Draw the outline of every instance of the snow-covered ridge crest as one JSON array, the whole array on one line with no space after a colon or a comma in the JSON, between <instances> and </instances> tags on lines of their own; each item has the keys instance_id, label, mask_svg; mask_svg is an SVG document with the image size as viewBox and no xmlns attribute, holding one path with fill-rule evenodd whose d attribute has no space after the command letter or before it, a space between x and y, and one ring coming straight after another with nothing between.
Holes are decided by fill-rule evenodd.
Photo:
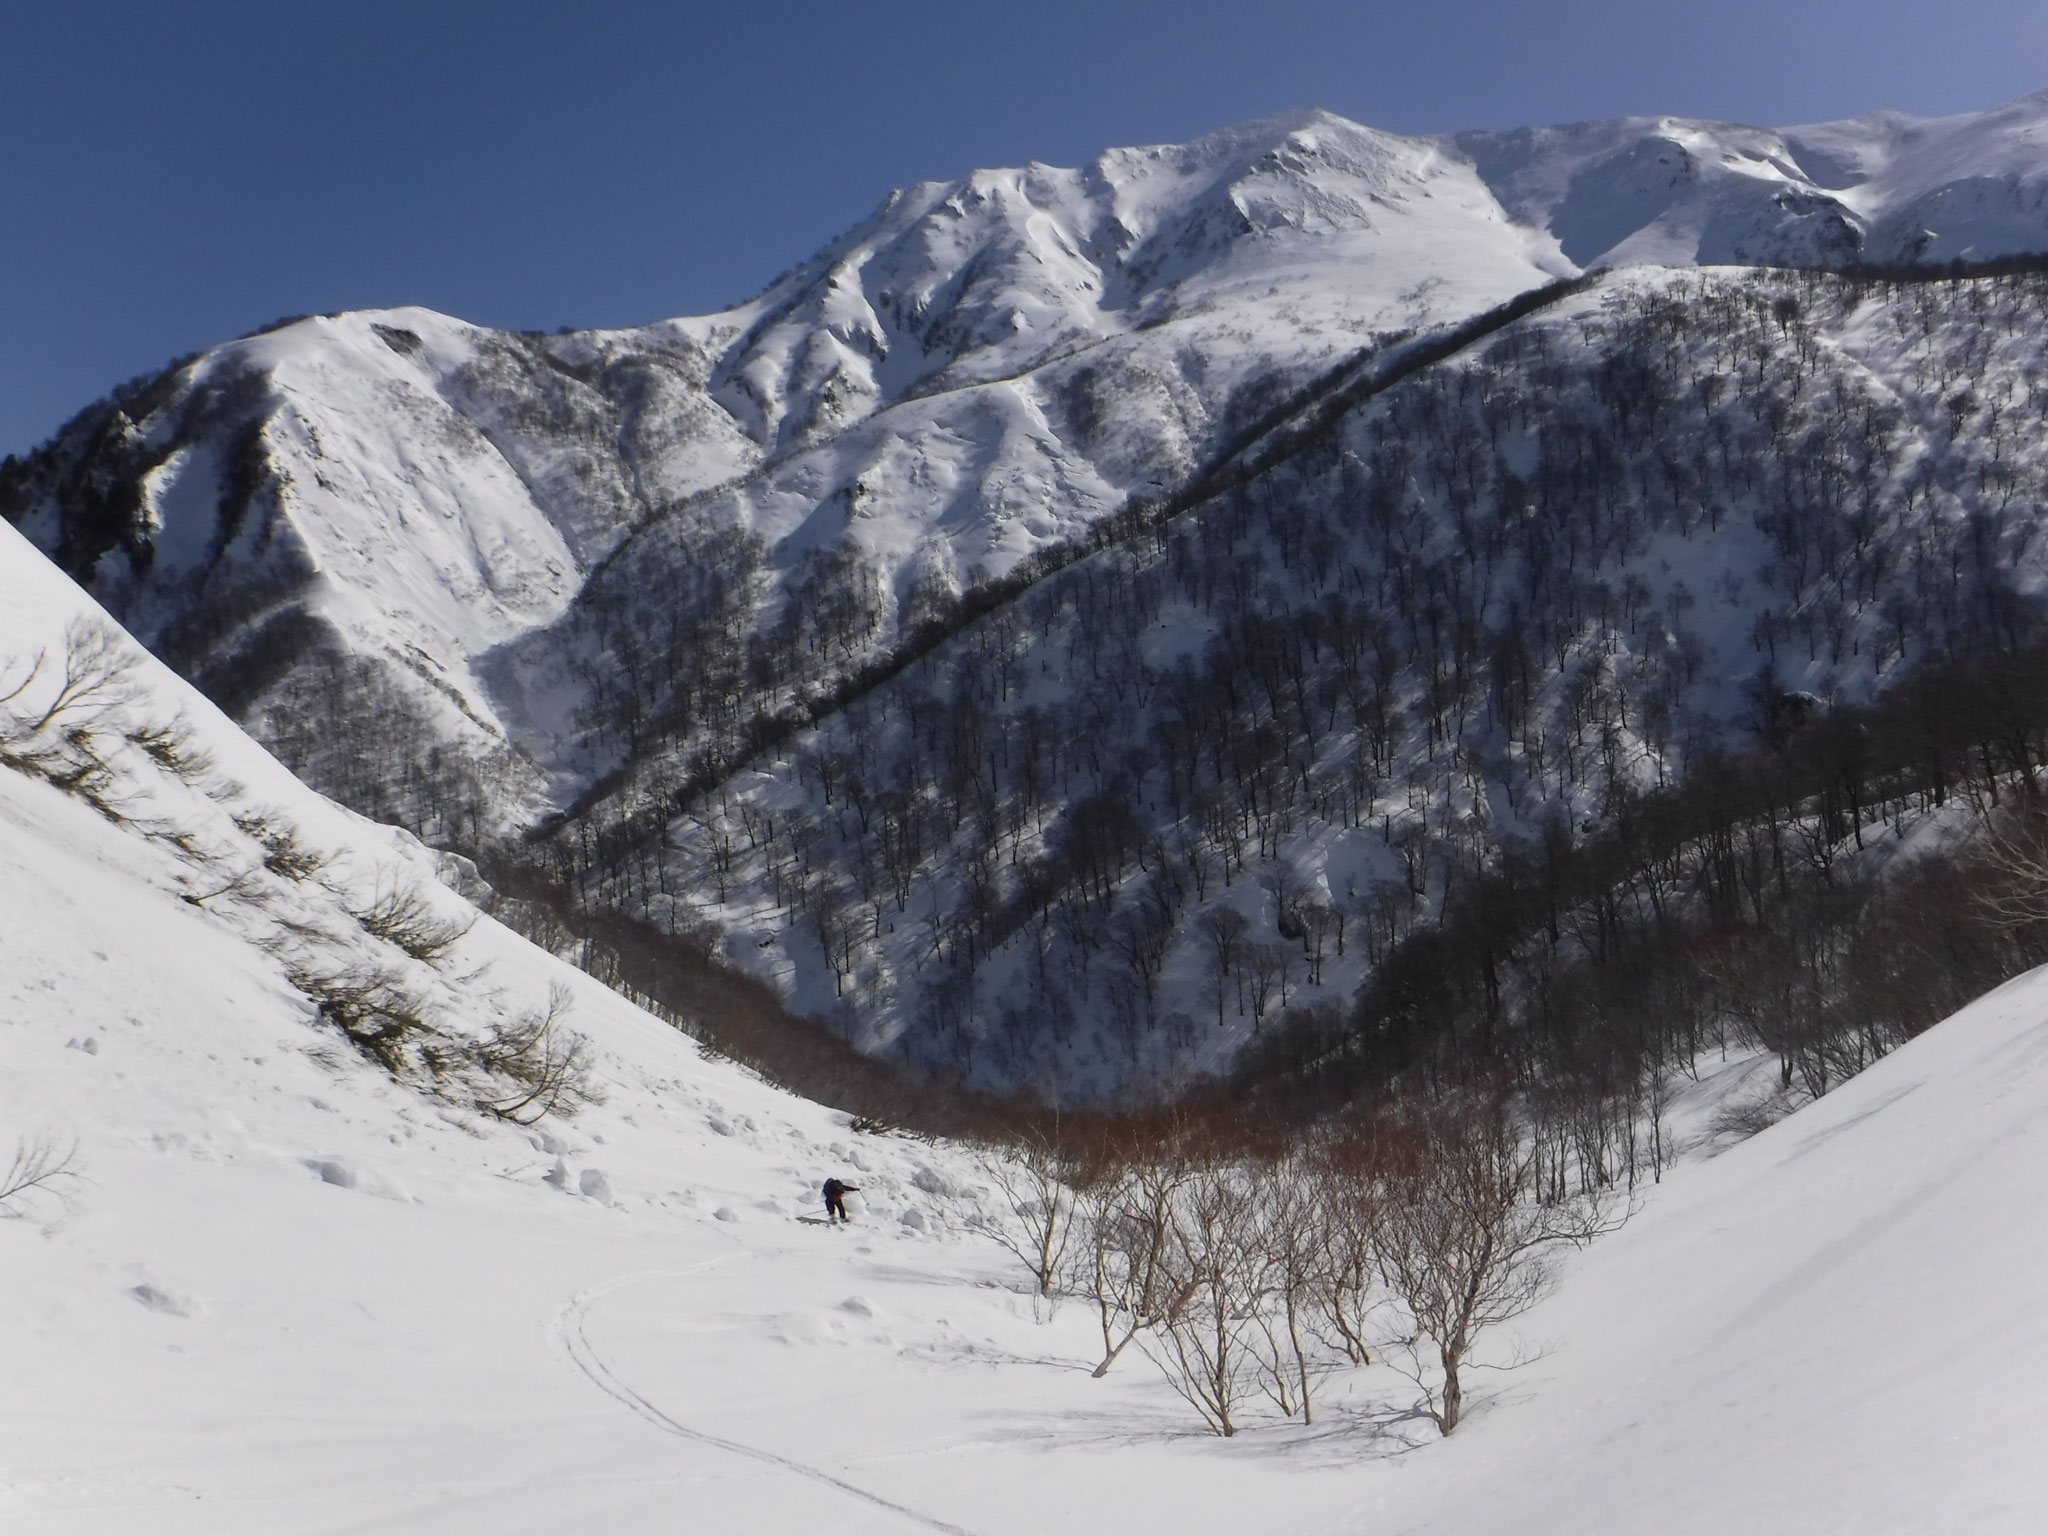
<instances>
[{"instance_id":1,"label":"snow-covered ridge crest","mask_svg":"<svg viewBox=\"0 0 2048 1536\"><path fill-rule=\"evenodd\" d=\"M1565 256L1582 266L1753 264L1807 266L1984 260L2048 248L2048 92L1983 111L1933 119L1882 111L1838 122L1773 129L1695 119L1639 117L1453 136L1448 142L1471 159L1512 218L1555 235Z\"/></svg>"}]
</instances>

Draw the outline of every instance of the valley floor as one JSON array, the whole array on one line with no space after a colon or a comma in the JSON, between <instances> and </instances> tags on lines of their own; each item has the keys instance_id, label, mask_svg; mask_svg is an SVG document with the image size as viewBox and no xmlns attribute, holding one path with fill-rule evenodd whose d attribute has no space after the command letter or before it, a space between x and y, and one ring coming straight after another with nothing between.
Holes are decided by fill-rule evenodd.
<instances>
[{"instance_id":1,"label":"valley floor","mask_svg":"<svg viewBox=\"0 0 2048 1536\"><path fill-rule=\"evenodd\" d=\"M0 1527L29 1536L722 1532L1415 1532L2036 1531L2048 1524L2048 1461L2038 1454L2048 1383L2048 973L2016 981L1766 1133L1669 1173L1626 1227L1571 1262L1556 1292L1495 1348L1531 1357L1513 1373L1480 1373L1476 1411L1449 1442L1413 1413L1413 1388L1384 1368L1332 1377L1315 1428L1260 1423L1229 1443L1210 1438L1135 1350L1103 1381L1088 1378L1098 1343L1086 1303L1037 1304L1006 1255L955 1228L940 1189L973 1179L960 1152L849 1134L843 1117L774 1092L578 977L575 1021L599 1048L608 1102L560 1131L522 1131L437 1107L330 1049L298 999L226 925L167 892L153 851L48 788L0 774L0 1139L41 1128L78 1141L86 1183L0 1228ZM496 929L466 939L464 961L539 986L561 968ZM822 1226L814 1189L832 1171L862 1185L854 1228Z\"/></svg>"}]
</instances>

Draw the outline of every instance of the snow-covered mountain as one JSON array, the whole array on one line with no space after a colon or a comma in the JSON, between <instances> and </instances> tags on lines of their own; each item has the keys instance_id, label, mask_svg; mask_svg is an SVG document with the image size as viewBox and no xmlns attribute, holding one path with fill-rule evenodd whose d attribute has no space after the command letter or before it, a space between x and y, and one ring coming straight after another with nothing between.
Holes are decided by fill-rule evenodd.
<instances>
[{"instance_id":1,"label":"snow-covered mountain","mask_svg":"<svg viewBox=\"0 0 2048 1536\"><path fill-rule=\"evenodd\" d=\"M1185 146L1112 151L1086 168L997 170L893 193L870 219L734 312L633 330L550 337L504 335L415 309L302 320L208 353L87 412L8 480L6 513L145 639L254 723L279 676L356 656L375 662L386 709L418 717L428 738L500 739L506 710L524 727L515 746L555 745L568 727L550 690L484 687L473 664L488 651L553 619L630 528L664 539L724 533L766 541L777 569L794 569L811 550L842 548L874 563L900 596L929 571L950 587L1084 525L1136 485L1170 483L1200 457L1240 391L1354 348L1365 335L1490 304L1560 268L1548 241L1508 224L1467 163L1442 151L1309 112L1226 131Z\"/></svg>"},{"instance_id":2,"label":"snow-covered mountain","mask_svg":"<svg viewBox=\"0 0 2048 1536\"><path fill-rule=\"evenodd\" d=\"M2048 1485L2035 1447L2048 1354L2034 1282L2048 1258L2042 1203L2048 978L2036 972L1979 1001L1808 1108L1709 1160L1710 1139L1640 1193L1632 1220L1567 1265L1552 1296L1487 1347L1465 1424L1446 1441L1416 1415L1416 1384L1383 1363L1328 1378L1313 1428L1253 1408L1235 1441L1213 1438L1136 1351L1099 1381L1097 1320L1085 1301L1039 1302L1013 1258L963 1229L961 1195L986 1177L963 1148L851 1133L843 1117L775 1091L485 920L457 942L435 1001L453 1034L563 989L605 1100L523 1128L393 1077L319 1018L286 969L277 929L352 923L323 885L262 867L265 845L242 824L294 829L342 891L401 874L430 886L439 862L410 839L319 801L164 668L143 661L94 703L101 755L111 776L65 785L0 765L0 1169L21 1136L69 1150L81 1179L0 1219L9 1322L0 1331L0 1521L32 1536L291 1536L353 1528L410 1536L518 1536L591 1525L624 1536L675 1529L1030 1532L1079 1521L1137 1533L1523 1531L2032 1532L2048 1517ZM56 659L93 606L10 530L0 529L0 676L12 690L37 652ZM1669 1109L1696 1133L1755 1088L1758 1063L1737 1058ZM850 1232L807 1222L828 1171L861 1184ZM49 676L7 701L10 720L52 704Z\"/></svg>"},{"instance_id":3,"label":"snow-covered mountain","mask_svg":"<svg viewBox=\"0 0 2048 1536\"><path fill-rule=\"evenodd\" d=\"M480 847L575 807L571 829L529 853L565 890L672 924L713 924L747 965L863 1041L1008 1081L1044 1066L998 1017L1044 1018L1049 948L1018 937L1058 906L1034 880L1082 857L1077 805L1139 807L1100 895L1134 923L1156 839L1194 824L1163 772L1163 679L1232 667L1246 637L1213 617L1219 581L1236 607L1290 613L1290 646L1321 670L1262 684L1287 831L1264 829L1269 792L1239 774L1227 796L1244 814L1193 839L1256 934L1294 939L1291 889L1341 905L1398 883L1425 906L1442 896L1445 851L1533 833L1524 802L1590 818L1610 781L1664 780L1754 714L1756 685L1863 700L2007 601L2034 602L2039 556L2018 513L2041 465L2012 435L2037 391L2032 323L1981 284L1937 314L1922 299L1753 288L1722 268L1680 283L1674 267L1934 261L2048 249L2041 195L2048 96L1942 121L1888 114L1782 131L1664 118L1407 140L1311 111L1244 124L1183 145L1109 151L1079 170L1033 165L911 187L737 310L625 331L511 336L414 309L306 319L218 348L88 409L52 443L0 471L0 511L311 783L439 842ZM1168 539L1047 585L1133 504L1156 505L1252 438L1349 401L1332 459L1292 458L1230 493L1198 578ZM1206 871L1193 907L1174 896L1161 960L1155 913L1125 937L1145 1000L1115 1004L1080 927L1081 1036L1203 1015L1194 959ZM1428 718L1427 748L1374 746L1324 655L1319 604L1350 591L1389 626L1380 706L1393 733ZM1375 392L1461 322L1554 279L1645 262L1527 320L1382 401ZM1447 577L1478 525L1521 527L1527 505L1552 523L1504 568L1525 580L1560 549L1570 578L1511 598L1490 559L1475 579ZM1554 641L1493 698L1536 697L1534 736L1465 735L1474 699L1517 665L1501 640L1527 621ZM1169 564L1203 611L1152 613L1150 636L1102 620L1093 582L1152 582ZM1624 725L1590 778L1544 743L1584 730L1586 677L1608 677ZM1228 878L1254 825L1283 894L1250 897ZM1415 604L1426 589L1471 604L1451 649ZM1341 953L1308 995L1337 1002L1362 973ZM1670 343L1673 306L1707 318L1697 346ZM1199 798L1233 772L1215 755L1186 785ZM1431 445L1425 466L1381 449L1392 434ZM1665 360L1656 378L1635 375L1645 336ZM924 770L948 727L944 782ZM848 765L864 805L847 831ZM1576 525L1618 497L1629 515Z\"/></svg>"},{"instance_id":4,"label":"snow-covered mountain","mask_svg":"<svg viewBox=\"0 0 2048 1536\"><path fill-rule=\"evenodd\" d=\"M1311 110L1242 125L1185 144L1109 151L1078 170L1032 165L910 187L738 310L626 331L516 337L413 309L309 319L217 349L93 408L0 482L0 507L149 643L281 747L295 734L264 711L281 680L298 674L331 695L344 662L368 663L377 682L354 688L409 747L451 742L492 766L500 801L537 788L525 762L537 757L567 795L608 766L576 743L578 712L606 706L576 679L574 650L481 659L552 622L629 532L697 561L731 560L734 538L758 544L766 616L826 558L871 573L875 627L1086 527L1134 490L1173 485L1283 389L1388 331L1456 319L1559 274L1634 261L1825 264L1992 256L2048 246L2041 149L2048 99L2031 98L1988 112L1932 121L1887 114L1779 132L1671 118L1408 140ZM329 786L360 791L345 771L328 767Z\"/></svg>"},{"instance_id":5,"label":"snow-covered mountain","mask_svg":"<svg viewBox=\"0 0 2048 1536\"><path fill-rule=\"evenodd\" d=\"M1752 264L1826 266L1980 260L2048 249L2048 92L1985 111L1932 120L1886 111L1833 123L1770 130L1678 118L1637 118L1458 136L1452 141L1474 164L1513 219L1551 232L1566 257L1582 266Z\"/></svg>"}]
</instances>

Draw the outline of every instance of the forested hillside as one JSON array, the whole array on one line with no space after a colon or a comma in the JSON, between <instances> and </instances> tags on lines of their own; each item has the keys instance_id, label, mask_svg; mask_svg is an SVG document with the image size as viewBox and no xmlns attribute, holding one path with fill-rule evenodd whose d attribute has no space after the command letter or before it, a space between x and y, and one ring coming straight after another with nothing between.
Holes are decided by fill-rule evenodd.
<instances>
[{"instance_id":1,"label":"forested hillside","mask_svg":"<svg viewBox=\"0 0 2048 1536\"><path fill-rule=\"evenodd\" d=\"M863 1044L1000 1082L1172 1081L1177 1062L1220 1063L1286 1008L1346 1005L1372 962L1442 920L1508 862L1559 869L1632 825L1640 804L1726 804L1688 835L1754 836L1755 796L1711 799L1711 776L1826 755L1777 805L1829 849L1906 807L1933 811L1972 775L1980 795L2038 760L2029 668L2010 664L2034 635L2043 459L2029 444L2048 401L2040 274L1997 275L1637 274L1578 287L1426 367L1399 345L1304 396L1187 497L1147 503L934 617L917 645L877 647L824 589L763 643L706 633L633 669L631 608L605 608L604 592L670 590L608 571L586 599L619 616L603 652L622 691L639 683L635 768L533 850L582 901L736 935L734 951ZM1869 724L1854 715L1934 663L1947 681L1909 694ZM1723 902L1722 918L1763 923L1764 909Z\"/></svg>"}]
</instances>

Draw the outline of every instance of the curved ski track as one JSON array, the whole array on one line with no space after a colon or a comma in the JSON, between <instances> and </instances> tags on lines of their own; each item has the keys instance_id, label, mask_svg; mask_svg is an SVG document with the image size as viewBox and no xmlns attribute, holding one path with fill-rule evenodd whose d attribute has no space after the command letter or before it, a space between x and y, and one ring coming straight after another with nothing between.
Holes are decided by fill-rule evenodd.
<instances>
[{"instance_id":1,"label":"curved ski track","mask_svg":"<svg viewBox=\"0 0 2048 1536\"><path fill-rule=\"evenodd\" d=\"M670 1434L778 1468L894 1514L925 1529L951 1536L975 1536L972 1532L887 1499L817 1468L772 1452L689 1427L665 1413L620 1378L589 1343L584 1326L591 1307L606 1296L629 1285L656 1280L677 1279L701 1273L725 1261L719 1258L678 1270L627 1274L577 1293L558 1312L548 1328L549 1338L594 1385L643 1419Z\"/></svg>"}]
</instances>

